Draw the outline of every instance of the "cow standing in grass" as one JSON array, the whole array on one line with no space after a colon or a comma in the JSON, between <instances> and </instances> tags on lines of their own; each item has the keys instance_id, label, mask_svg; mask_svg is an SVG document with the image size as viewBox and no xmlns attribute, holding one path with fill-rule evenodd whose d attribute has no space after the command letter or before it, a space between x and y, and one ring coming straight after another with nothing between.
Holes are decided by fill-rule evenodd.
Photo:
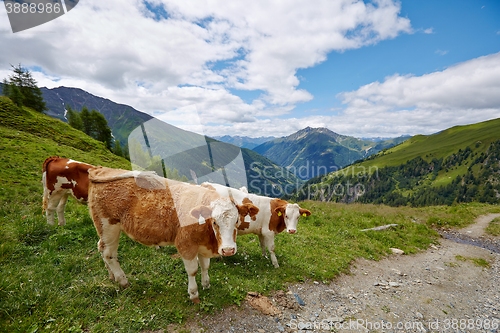
<instances>
[{"instance_id":1,"label":"cow standing in grass","mask_svg":"<svg viewBox=\"0 0 500 333\"><path fill-rule=\"evenodd\" d=\"M285 230L291 234L296 234L299 216L307 216L312 215L310 211L302 208L297 204L291 204L284 200L251 194L244 190L238 190L221 185L212 183L204 183L200 186L214 190L222 196L234 198L237 204L251 203L259 208L259 214L245 219L238 228L239 235L252 233L258 235L263 255L266 256L266 249L269 251L274 267L278 268L279 266L275 253L274 239L275 235Z\"/></svg>"},{"instance_id":2,"label":"cow standing in grass","mask_svg":"<svg viewBox=\"0 0 500 333\"><path fill-rule=\"evenodd\" d=\"M55 212L57 212L58 220L58 224L61 226L66 224L64 214L65 206L70 195L76 199L80 203L86 204L88 199L88 170L94 166L89 164L80 162L66 158L62 158L57 156L53 156L46 159L43 164L42 169L43 199L43 208L42 212L46 212L47 221L50 225L54 225L55 221Z\"/></svg>"},{"instance_id":3,"label":"cow standing in grass","mask_svg":"<svg viewBox=\"0 0 500 333\"><path fill-rule=\"evenodd\" d=\"M214 191L195 185L166 179L153 174L99 167L89 170L89 209L99 237L98 247L109 273L110 278L124 287L128 286L128 281L117 259L118 242L122 231L136 241L149 246L175 245L183 260L188 277L188 291L191 301L199 303L198 287L195 278L199 264L201 268L201 281L204 288L209 288L208 270L211 257L235 255L237 248L236 243L237 227L247 214L254 216L258 213L258 208L249 203L236 205L232 200L221 196Z\"/></svg>"}]
</instances>

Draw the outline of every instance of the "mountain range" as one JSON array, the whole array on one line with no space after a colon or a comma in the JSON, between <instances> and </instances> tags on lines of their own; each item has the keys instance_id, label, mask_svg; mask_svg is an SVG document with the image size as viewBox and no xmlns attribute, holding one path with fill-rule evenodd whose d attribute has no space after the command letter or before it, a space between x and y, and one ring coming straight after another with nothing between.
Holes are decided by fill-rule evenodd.
<instances>
[{"instance_id":1,"label":"mountain range","mask_svg":"<svg viewBox=\"0 0 500 333\"><path fill-rule=\"evenodd\" d=\"M44 87L40 88L45 102L48 109L45 113L50 116L66 122L65 113L66 113L65 106L67 105L77 111L81 111L84 106L90 110L94 109L103 114L106 119L115 139L119 140L122 146L127 144L129 134L136 128L153 117L130 106L122 104L116 103L108 99L96 96L78 88L61 87L51 88L51 89ZM2 85L0 82L0 95L2 90Z\"/></svg>"},{"instance_id":2,"label":"mountain range","mask_svg":"<svg viewBox=\"0 0 500 333\"><path fill-rule=\"evenodd\" d=\"M244 148L252 149L260 145L265 142L275 139L275 137L263 137L253 138L245 136L233 136L226 135L222 136L214 136L213 138L220 141L232 144L239 147Z\"/></svg>"},{"instance_id":3,"label":"mountain range","mask_svg":"<svg viewBox=\"0 0 500 333\"><path fill-rule=\"evenodd\" d=\"M215 136L214 139L241 147L248 167L254 162L256 154L245 149L251 149L269 159L265 164L263 159L256 168L262 168L266 167L280 177L284 174L296 176L289 182L273 184L276 187L292 183L299 184L301 180L306 180L331 171L336 170L376 152L399 143L403 138L375 142L370 140L363 140L337 134L325 128L313 129L309 127L284 138L276 138L270 137L252 138L240 136ZM152 121L153 117L130 106L113 102L108 99L96 96L78 88L60 87L49 89L42 86L41 90L48 109L47 114L55 118L65 121L65 106L69 106L73 109L79 111L85 106L90 110L94 109L103 114L112 130L113 135L123 146L127 145L132 132L143 124ZM175 132L173 126L163 123L168 129L162 134L170 145L179 145L179 138L175 138L170 134ZM179 170L187 170L180 167L177 160L174 167ZM181 137L186 138L187 132L183 131ZM284 168L291 171L281 172L279 168ZM190 174L184 171L184 175L190 178ZM270 185L274 182L270 179ZM254 184L259 183L256 179Z\"/></svg>"},{"instance_id":4,"label":"mountain range","mask_svg":"<svg viewBox=\"0 0 500 333\"><path fill-rule=\"evenodd\" d=\"M380 141L364 140L349 136L341 135L326 128L314 128L308 127L286 137L278 138L268 141L252 149L253 150L285 168L294 172L296 176L303 180L307 180L325 174L338 170L354 162L400 143L408 139L407 136Z\"/></svg>"}]
</instances>

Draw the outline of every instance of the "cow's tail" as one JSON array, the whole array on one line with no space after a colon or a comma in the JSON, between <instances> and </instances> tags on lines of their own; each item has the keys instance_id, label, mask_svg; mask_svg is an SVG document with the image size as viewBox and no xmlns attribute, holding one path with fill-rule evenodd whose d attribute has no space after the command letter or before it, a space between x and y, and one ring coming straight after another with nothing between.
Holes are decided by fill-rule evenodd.
<instances>
[{"instance_id":1,"label":"cow's tail","mask_svg":"<svg viewBox=\"0 0 500 333\"><path fill-rule=\"evenodd\" d=\"M46 159L43 163L42 170L42 181L43 191L42 210L42 214L44 213L48 206L49 192L47 185L46 173L47 173L48 166L51 162L60 158L59 156L51 156Z\"/></svg>"},{"instance_id":2,"label":"cow's tail","mask_svg":"<svg viewBox=\"0 0 500 333\"><path fill-rule=\"evenodd\" d=\"M46 185L46 171L44 171L42 175L43 192L42 209L42 214L46 211L48 204L48 189Z\"/></svg>"},{"instance_id":3,"label":"cow's tail","mask_svg":"<svg viewBox=\"0 0 500 333\"><path fill-rule=\"evenodd\" d=\"M46 172L48 166L51 162L55 160L60 159L60 157L58 156L50 156L52 157L48 157L43 163L42 170L42 172Z\"/></svg>"}]
</instances>

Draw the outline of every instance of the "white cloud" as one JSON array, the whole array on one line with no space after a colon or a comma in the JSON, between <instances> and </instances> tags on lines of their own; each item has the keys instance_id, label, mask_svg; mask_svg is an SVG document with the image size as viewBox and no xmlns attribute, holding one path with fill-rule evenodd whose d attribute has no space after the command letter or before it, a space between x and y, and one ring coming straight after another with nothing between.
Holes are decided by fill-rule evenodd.
<instances>
[{"instance_id":1,"label":"white cloud","mask_svg":"<svg viewBox=\"0 0 500 333\"><path fill-rule=\"evenodd\" d=\"M339 117L335 117L335 121L343 123L347 131L342 132L361 135L381 133L385 136L392 136L404 134L429 134L459 124L468 124L500 117L500 53L496 53L464 62L448 68L442 71L420 76L402 75L396 75L386 78L384 82L374 82L364 86L355 91L342 93L338 96L346 106L343 114Z\"/></svg>"},{"instance_id":2,"label":"white cloud","mask_svg":"<svg viewBox=\"0 0 500 333\"><path fill-rule=\"evenodd\" d=\"M431 134L456 125L470 124L500 117L500 52L467 61L440 71L420 76L404 75L395 75L388 77L382 82L373 82L354 91L341 93L337 96L344 104L344 109L334 108L331 115L313 116L298 118L293 117L286 119L257 119L251 123L227 125L218 125L207 127L207 133L220 132L232 135L265 136L286 136L307 126L314 127L326 127L338 133L360 137L394 137L406 134Z\"/></svg>"},{"instance_id":3,"label":"white cloud","mask_svg":"<svg viewBox=\"0 0 500 333\"><path fill-rule=\"evenodd\" d=\"M300 82L296 74L298 69L311 67L325 60L329 52L358 48L411 32L409 19L399 16L400 4L394 0L376 0L366 4L360 0L321 0L313 3L301 0L271 2L262 0L249 2L229 1L193 1L149 0L157 8L164 7L169 19L162 19L149 12L143 1L105 0L82 1L72 10L64 16L38 27L12 34L6 20L0 20L0 44L4 46L0 55L0 70L10 70L9 63L42 68L45 73L35 73L40 86L75 86L120 103L125 103L143 111L170 119L172 114L193 104L216 123L258 123L259 118L282 115L293 109L297 103L306 102L313 98L310 92L298 88ZM262 91L262 95L249 103L231 93L231 89ZM0 16L7 14L0 8Z\"/></svg>"}]
</instances>

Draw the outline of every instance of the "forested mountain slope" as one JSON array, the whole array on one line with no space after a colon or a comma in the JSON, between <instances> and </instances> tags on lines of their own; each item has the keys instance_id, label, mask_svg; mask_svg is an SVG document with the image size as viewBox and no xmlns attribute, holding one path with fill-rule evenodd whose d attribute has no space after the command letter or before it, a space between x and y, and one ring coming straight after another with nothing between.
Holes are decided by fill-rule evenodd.
<instances>
[{"instance_id":1,"label":"forested mountain slope","mask_svg":"<svg viewBox=\"0 0 500 333\"><path fill-rule=\"evenodd\" d=\"M433 135L414 137L398 146L381 152L360 163L354 164L337 172L309 181L295 196L301 199L310 198L324 201L347 202L380 203L391 205L407 205L420 206L475 201L493 203L500 203L500 118L471 125L454 127Z\"/></svg>"}]
</instances>

